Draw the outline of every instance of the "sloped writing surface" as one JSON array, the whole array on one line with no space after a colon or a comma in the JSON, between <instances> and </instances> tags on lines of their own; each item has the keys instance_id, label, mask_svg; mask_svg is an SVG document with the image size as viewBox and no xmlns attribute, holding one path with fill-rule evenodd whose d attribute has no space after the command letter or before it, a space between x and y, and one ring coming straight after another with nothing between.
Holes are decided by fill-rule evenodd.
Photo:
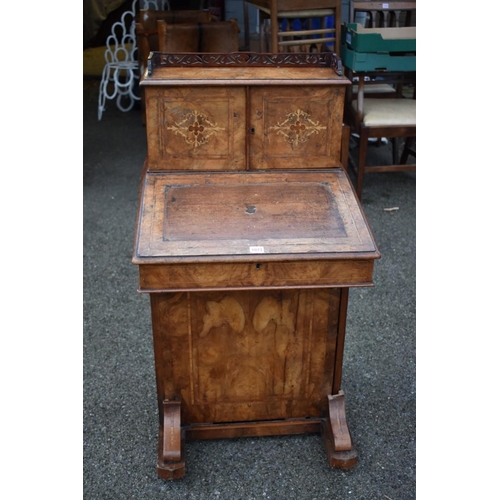
<instances>
[{"instance_id":1,"label":"sloped writing surface","mask_svg":"<svg viewBox=\"0 0 500 500\"><path fill-rule=\"evenodd\" d=\"M375 259L378 252L358 203L344 172L340 169L328 172L260 172L194 174L146 174L138 228L136 259L184 257L182 256L237 256L255 254L307 254L311 255L334 254L372 253Z\"/></svg>"},{"instance_id":2,"label":"sloped writing surface","mask_svg":"<svg viewBox=\"0 0 500 500\"><path fill-rule=\"evenodd\" d=\"M289 183L256 183L237 185L192 185L167 187L165 191L165 208L163 237L164 241L218 240L222 238L230 240L249 240L302 238L341 237L345 238L346 234L334 199L331 194L328 184L313 182Z\"/></svg>"}]
</instances>

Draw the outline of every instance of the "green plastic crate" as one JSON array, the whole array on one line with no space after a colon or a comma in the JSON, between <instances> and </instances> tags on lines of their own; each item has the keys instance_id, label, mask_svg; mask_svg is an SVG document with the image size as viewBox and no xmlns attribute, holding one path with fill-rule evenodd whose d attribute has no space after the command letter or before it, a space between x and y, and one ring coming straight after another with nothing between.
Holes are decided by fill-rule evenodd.
<instances>
[{"instance_id":1,"label":"green plastic crate","mask_svg":"<svg viewBox=\"0 0 500 500\"><path fill-rule=\"evenodd\" d=\"M344 45L341 48L341 58L344 65L354 71L416 71L416 55L394 55L382 53L366 53L353 51Z\"/></svg>"},{"instance_id":2,"label":"green plastic crate","mask_svg":"<svg viewBox=\"0 0 500 500\"><path fill-rule=\"evenodd\" d=\"M363 28L360 24L354 23L349 23L342 26L342 43L352 50L365 53L373 53L416 52L416 27L387 28Z\"/></svg>"}]
</instances>

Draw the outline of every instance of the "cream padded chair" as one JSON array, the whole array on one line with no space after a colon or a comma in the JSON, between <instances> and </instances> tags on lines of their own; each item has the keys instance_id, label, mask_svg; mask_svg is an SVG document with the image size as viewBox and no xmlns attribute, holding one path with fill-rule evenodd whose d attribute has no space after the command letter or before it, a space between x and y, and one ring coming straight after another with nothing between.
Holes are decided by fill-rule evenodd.
<instances>
[{"instance_id":1,"label":"cream padded chair","mask_svg":"<svg viewBox=\"0 0 500 500\"><path fill-rule=\"evenodd\" d=\"M396 121L398 126L416 126L416 100L403 98L399 99L382 99L364 98L364 104L362 125L366 127L393 126ZM354 110L357 111L357 99L353 103Z\"/></svg>"},{"instance_id":2,"label":"cream padded chair","mask_svg":"<svg viewBox=\"0 0 500 500\"><path fill-rule=\"evenodd\" d=\"M415 156L414 145L416 134L416 99L408 98L387 98L383 99L373 98L364 98L362 105L362 113L358 112L358 100L352 101L352 107L357 117L357 125L355 129L359 135L358 158L356 172L356 189L357 195L361 200L364 181L365 173L408 171L416 171L416 164L406 164L409 155ZM366 166L366 161L369 138L382 138L383 137L393 138L393 164L387 165ZM395 139L405 137L405 142L402 154L398 159L397 143Z\"/></svg>"}]
</instances>

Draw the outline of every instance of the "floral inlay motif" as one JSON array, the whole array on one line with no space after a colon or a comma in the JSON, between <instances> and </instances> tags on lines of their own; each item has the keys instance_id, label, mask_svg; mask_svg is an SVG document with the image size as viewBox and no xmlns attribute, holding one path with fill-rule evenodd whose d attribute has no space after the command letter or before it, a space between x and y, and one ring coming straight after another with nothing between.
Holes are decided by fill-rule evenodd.
<instances>
[{"instance_id":1,"label":"floral inlay motif","mask_svg":"<svg viewBox=\"0 0 500 500\"><path fill-rule=\"evenodd\" d=\"M219 132L225 130L223 127L219 127L216 123L212 123L206 115L197 111L191 111L185 115L183 119L179 122L175 122L173 126L168 126L166 130L172 130L177 135L181 135L187 144L193 145L195 148L207 144L210 137Z\"/></svg>"},{"instance_id":2,"label":"floral inlay motif","mask_svg":"<svg viewBox=\"0 0 500 500\"><path fill-rule=\"evenodd\" d=\"M272 127L269 129L277 131L278 135L282 135L286 141L296 147L308 141L312 134L316 134L321 130L325 130L327 126L322 126L317 122L313 121L310 117L310 115L298 109L297 111L287 114L285 120Z\"/></svg>"}]
</instances>

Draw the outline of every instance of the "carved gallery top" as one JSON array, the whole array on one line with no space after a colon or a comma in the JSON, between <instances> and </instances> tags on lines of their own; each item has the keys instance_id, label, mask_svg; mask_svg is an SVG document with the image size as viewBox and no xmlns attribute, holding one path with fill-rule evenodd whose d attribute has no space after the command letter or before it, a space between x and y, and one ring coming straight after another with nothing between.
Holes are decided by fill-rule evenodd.
<instances>
[{"instance_id":1,"label":"carved gallery top","mask_svg":"<svg viewBox=\"0 0 500 500\"><path fill-rule=\"evenodd\" d=\"M202 54L186 53L178 54L151 52L147 64L147 70L140 85L153 85L161 79L182 84L182 76L187 77L190 82L183 82L188 85L204 84L208 79L213 84L226 84L227 79L236 80L242 83L263 84L287 80L287 85L303 80L311 84L320 84L327 80L335 80L344 85L349 81L342 77L343 73L342 61L333 53L305 53L283 54L268 54L244 52L229 54ZM197 75L192 69L199 71Z\"/></svg>"}]
</instances>

